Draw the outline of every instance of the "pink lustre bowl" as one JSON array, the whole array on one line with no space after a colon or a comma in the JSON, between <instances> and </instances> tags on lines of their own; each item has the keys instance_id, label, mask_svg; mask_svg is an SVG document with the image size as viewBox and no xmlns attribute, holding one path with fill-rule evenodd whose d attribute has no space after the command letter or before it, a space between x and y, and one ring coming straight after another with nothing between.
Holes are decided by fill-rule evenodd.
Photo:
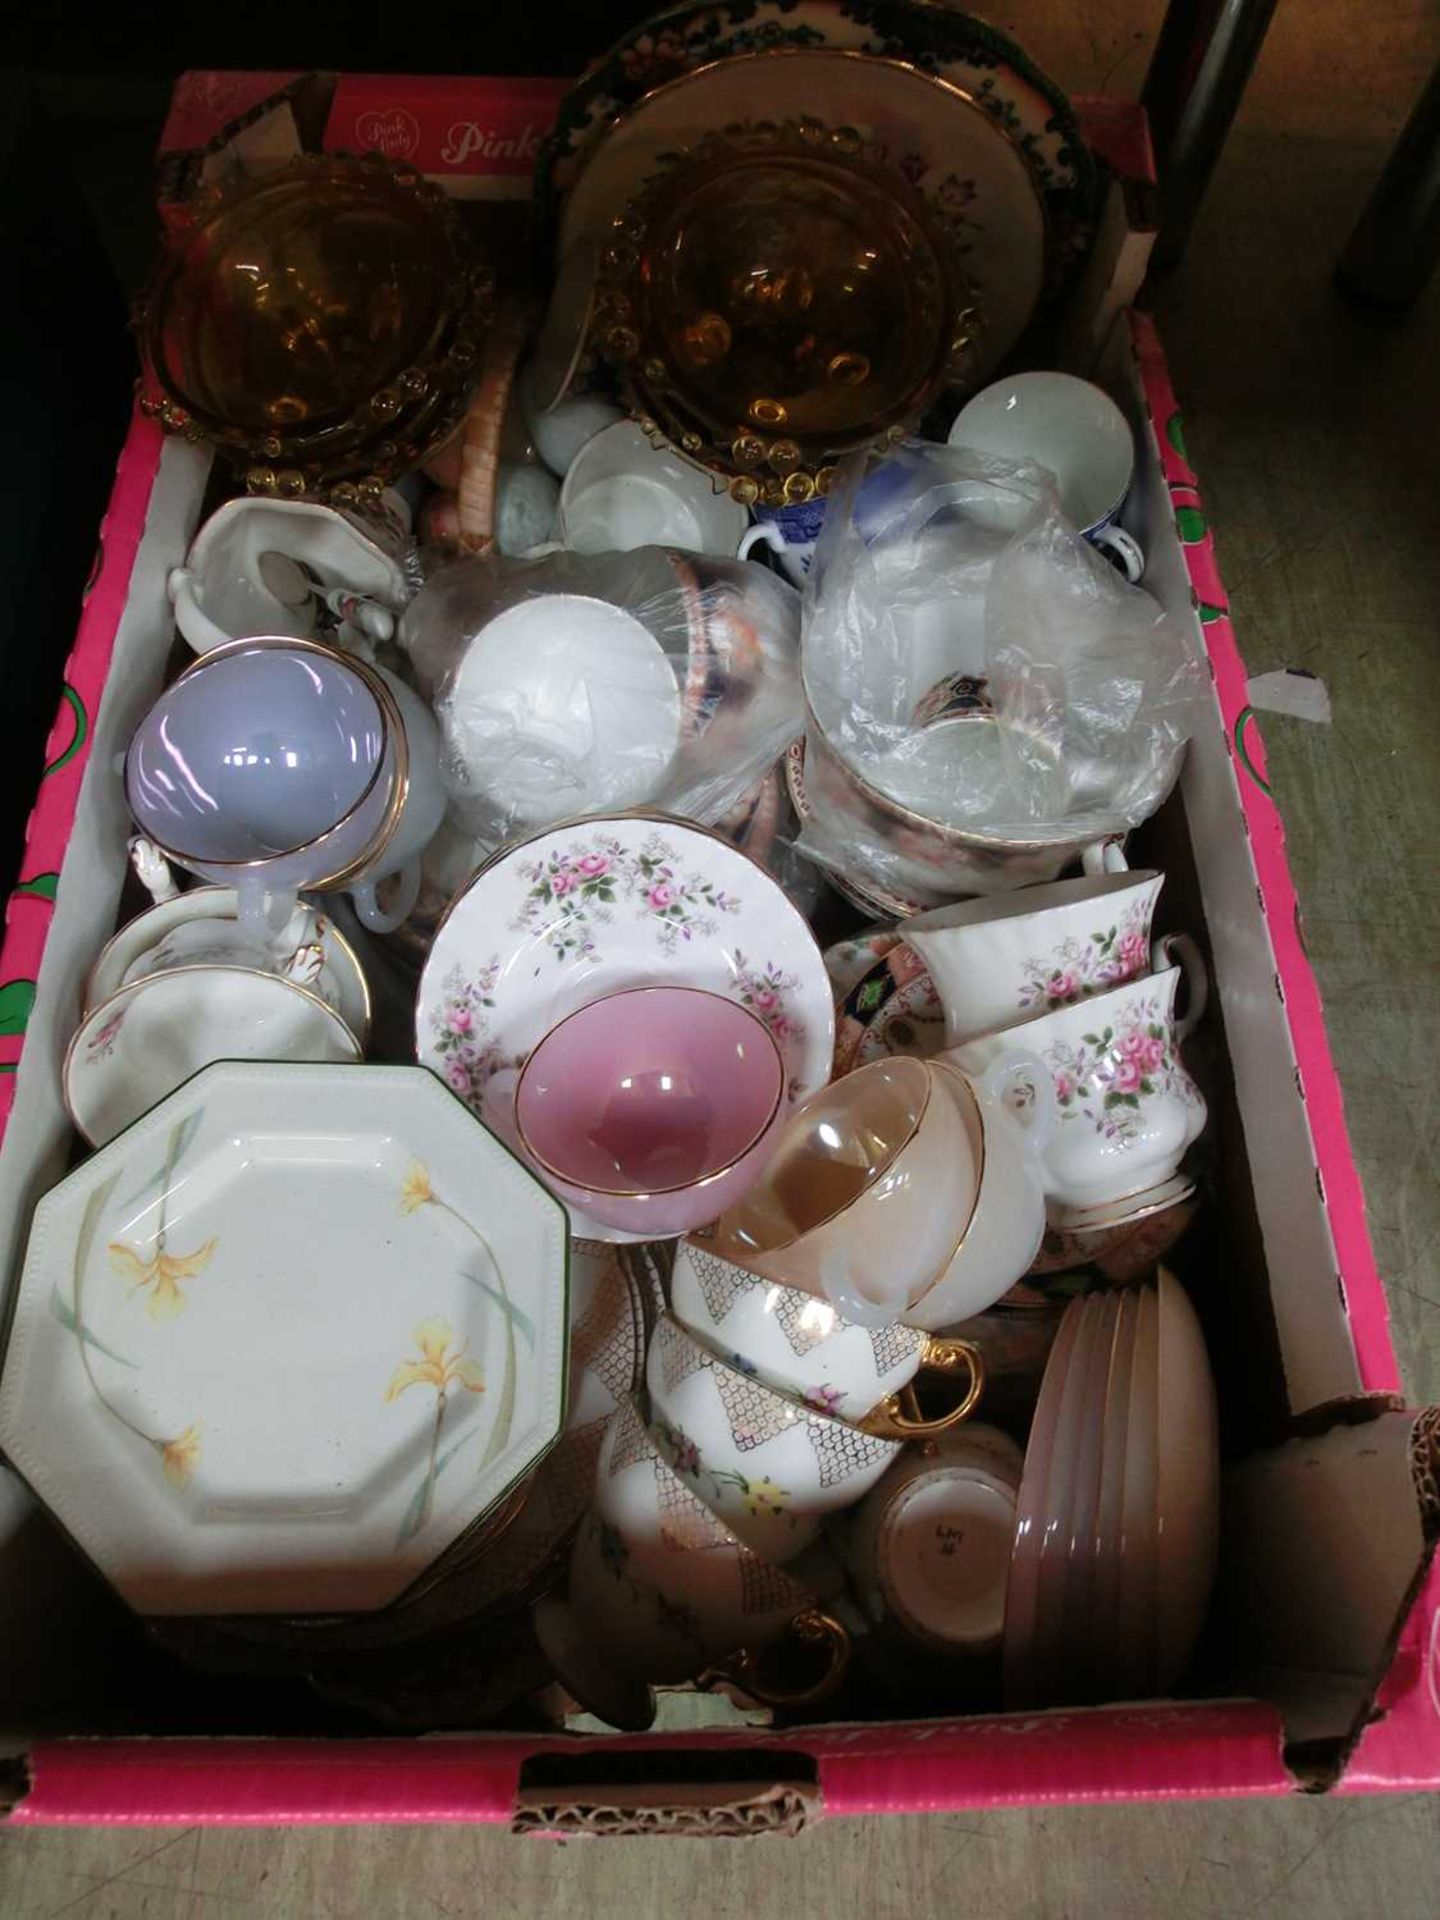
<instances>
[{"instance_id":1,"label":"pink lustre bowl","mask_svg":"<svg viewBox=\"0 0 1440 1920\"><path fill-rule=\"evenodd\" d=\"M723 996L692 988L644 987L611 994L580 1009L553 1027L529 1055L515 1088L515 1126L521 1147L557 1194L608 1226L657 1238L679 1235L716 1217L743 1194L764 1169L785 1104L786 1076L779 1050L765 1025L745 1008Z\"/></svg>"}]
</instances>

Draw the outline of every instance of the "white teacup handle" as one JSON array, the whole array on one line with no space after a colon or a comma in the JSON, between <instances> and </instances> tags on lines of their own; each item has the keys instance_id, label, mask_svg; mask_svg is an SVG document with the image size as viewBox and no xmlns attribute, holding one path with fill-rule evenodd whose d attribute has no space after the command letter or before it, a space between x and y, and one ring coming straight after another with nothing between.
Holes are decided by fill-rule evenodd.
<instances>
[{"instance_id":1,"label":"white teacup handle","mask_svg":"<svg viewBox=\"0 0 1440 1920\"><path fill-rule=\"evenodd\" d=\"M1018 1132L1031 1157L1038 1160L1043 1154L1058 1124L1058 1109L1051 1071L1039 1055L1021 1046L1006 1047L984 1069L976 1070L959 1062L957 1050L941 1053L940 1060L972 1082Z\"/></svg>"},{"instance_id":2,"label":"white teacup handle","mask_svg":"<svg viewBox=\"0 0 1440 1920\"><path fill-rule=\"evenodd\" d=\"M1090 542L1115 561L1119 569L1131 584L1138 584L1143 577L1146 563L1143 551L1136 540L1122 528L1112 523L1088 535Z\"/></svg>"},{"instance_id":3,"label":"white teacup handle","mask_svg":"<svg viewBox=\"0 0 1440 1920\"><path fill-rule=\"evenodd\" d=\"M1058 1108L1050 1069L1041 1057L1029 1049L1013 1046L996 1058L986 1070L979 1083L982 1089L1021 1130L1033 1157L1040 1158L1052 1137L1058 1123ZM1019 1102L1028 1093L1028 1109Z\"/></svg>"},{"instance_id":4,"label":"white teacup handle","mask_svg":"<svg viewBox=\"0 0 1440 1920\"><path fill-rule=\"evenodd\" d=\"M393 932L404 922L414 908L419 893L422 875L419 859L415 858L399 871L395 904L388 910L380 908L376 895L378 882L372 881L359 882L349 889L356 912L363 923L371 931L378 934Z\"/></svg>"},{"instance_id":5,"label":"white teacup handle","mask_svg":"<svg viewBox=\"0 0 1440 1920\"><path fill-rule=\"evenodd\" d=\"M1158 973L1176 965L1181 969L1187 992L1185 1013L1174 1018L1174 1031L1177 1044L1187 1038L1203 1015L1209 999L1209 973L1198 945L1190 935L1182 932L1161 936L1152 947L1152 970Z\"/></svg>"},{"instance_id":6,"label":"white teacup handle","mask_svg":"<svg viewBox=\"0 0 1440 1920\"><path fill-rule=\"evenodd\" d=\"M1123 845L1119 839L1112 839L1094 842L1084 848L1081 855L1082 872L1089 877L1129 872L1128 862Z\"/></svg>"},{"instance_id":7,"label":"white teacup handle","mask_svg":"<svg viewBox=\"0 0 1440 1920\"><path fill-rule=\"evenodd\" d=\"M129 849L131 865L137 877L150 895L154 904L159 905L176 898L180 890L168 859L153 842L144 836L138 834L131 837Z\"/></svg>"},{"instance_id":8,"label":"white teacup handle","mask_svg":"<svg viewBox=\"0 0 1440 1920\"><path fill-rule=\"evenodd\" d=\"M779 530L769 523L758 522L751 525L741 537L737 550L737 559L746 560L756 545L763 544L777 554L784 553L787 544Z\"/></svg>"},{"instance_id":9,"label":"white teacup handle","mask_svg":"<svg viewBox=\"0 0 1440 1920\"><path fill-rule=\"evenodd\" d=\"M219 646L228 643L231 637L203 612L196 596L191 572L184 568L174 568L168 576L167 587L179 630L194 652L202 655Z\"/></svg>"}]
</instances>

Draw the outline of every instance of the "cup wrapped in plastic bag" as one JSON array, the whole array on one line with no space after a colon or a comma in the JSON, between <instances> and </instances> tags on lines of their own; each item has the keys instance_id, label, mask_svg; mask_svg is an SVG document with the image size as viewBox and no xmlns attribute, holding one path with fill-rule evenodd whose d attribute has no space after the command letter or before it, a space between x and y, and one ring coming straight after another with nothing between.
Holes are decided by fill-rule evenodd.
<instances>
[{"instance_id":1,"label":"cup wrapped in plastic bag","mask_svg":"<svg viewBox=\"0 0 1440 1920\"><path fill-rule=\"evenodd\" d=\"M526 561L474 556L435 572L407 610L399 638L442 725L452 821L480 853L570 815L646 804L710 825L723 820L745 800L803 728L799 659L800 603L797 591L758 565L652 548L595 555L556 552Z\"/></svg>"},{"instance_id":2,"label":"cup wrapped in plastic bag","mask_svg":"<svg viewBox=\"0 0 1440 1920\"><path fill-rule=\"evenodd\" d=\"M1205 681L1184 636L1150 595L1126 582L1065 520L1049 473L947 446L911 441L870 473L850 462L830 501L804 597L803 671L807 711L806 789L811 811L798 845L842 877L930 906L959 895L993 893L1052 878L1088 845L1122 834L1148 817L1173 785Z\"/></svg>"}]
</instances>

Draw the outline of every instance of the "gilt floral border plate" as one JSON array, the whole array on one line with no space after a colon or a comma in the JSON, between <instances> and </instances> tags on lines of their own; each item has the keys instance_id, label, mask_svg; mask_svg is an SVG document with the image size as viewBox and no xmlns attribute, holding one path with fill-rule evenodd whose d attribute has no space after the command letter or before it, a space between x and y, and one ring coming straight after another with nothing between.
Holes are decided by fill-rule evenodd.
<instances>
[{"instance_id":1,"label":"gilt floral border plate","mask_svg":"<svg viewBox=\"0 0 1440 1920\"><path fill-rule=\"evenodd\" d=\"M413 1068L221 1063L202 1072L53 1189L36 1209L0 1391L0 1445L31 1486L132 1607L148 1615L351 1612L384 1606L534 1468L559 1436L565 1417L569 1242L563 1208L428 1074Z\"/></svg>"},{"instance_id":2,"label":"gilt floral border plate","mask_svg":"<svg viewBox=\"0 0 1440 1920\"><path fill-rule=\"evenodd\" d=\"M1047 284L1057 292L1089 246L1096 196L1096 169L1068 99L1010 37L987 23L934 0L725 0L712 4L691 3L661 10L640 23L597 60L562 104L555 128L542 147L536 170L536 206L552 237L558 210L593 152L620 117L658 87L697 68L738 55L793 49L850 51L904 61L967 93L1021 152L1043 201L1047 232ZM813 100L792 102L792 111L818 112Z\"/></svg>"},{"instance_id":3,"label":"gilt floral border plate","mask_svg":"<svg viewBox=\"0 0 1440 1920\"><path fill-rule=\"evenodd\" d=\"M417 1056L479 1114L493 1075L521 1067L538 1041L568 1014L613 992L644 985L699 987L732 998L758 1016L773 1034L785 1063L790 1100L796 1102L828 1082L834 1039L834 1013L822 956L805 920L766 871L715 834L665 815L596 816L555 827L497 856L473 878L440 927L421 978L416 1009ZM576 1214L575 1233L608 1241L627 1237Z\"/></svg>"},{"instance_id":4,"label":"gilt floral border plate","mask_svg":"<svg viewBox=\"0 0 1440 1920\"><path fill-rule=\"evenodd\" d=\"M853 988L900 943L900 933L894 928L877 923L824 949L824 958L837 1011L843 1006Z\"/></svg>"}]
</instances>

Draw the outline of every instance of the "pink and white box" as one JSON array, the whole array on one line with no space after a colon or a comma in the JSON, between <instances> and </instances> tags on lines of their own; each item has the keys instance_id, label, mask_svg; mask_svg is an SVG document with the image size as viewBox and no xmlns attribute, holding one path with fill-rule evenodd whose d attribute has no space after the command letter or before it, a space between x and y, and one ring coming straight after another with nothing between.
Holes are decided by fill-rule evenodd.
<instances>
[{"instance_id":1,"label":"pink and white box","mask_svg":"<svg viewBox=\"0 0 1440 1920\"><path fill-rule=\"evenodd\" d=\"M25 1760L9 1772L12 1822L513 1821L525 1827L702 1830L794 1829L808 1817L1130 1797L1390 1791L1440 1784L1440 1575L1431 1564L1438 1416L1405 1410L1315 980L1305 955L1283 837L1198 484L1154 323L1125 306L1143 271L1144 122L1108 103L1085 123L1118 172L1074 342L1078 361L1112 390L1141 430L1133 528L1150 556L1147 584L1186 626L1209 669L1213 699L1151 842L1189 921L1202 928L1215 980L1221 1192L1213 1296L1200 1299L1235 1448L1227 1470L1220 1587L1200 1697L1087 1710L774 1728L728 1723L631 1737L491 1731L433 1741L271 1738L233 1691L187 1681L184 1701L146 1711L124 1671L135 1630L16 1481L0 1473L0 1701ZM210 457L136 415L123 451L51 738L0 958L0 1253L13 1274L34 1202L65 1170L73 1147L57 1073L87 968L114 925L125 870L126 822L118 768L125 741L164 678L174 630L164 587L199 519ZM352 76L333 80L325 143L334 148L377 146L476 198L519 197L563 82ZM220 130L243 119L234 152L273 152L296 139L291 89L327 83L288 75L189 74L178 83L167 145L221 151Z\"/></svg>"}]
</instances>

